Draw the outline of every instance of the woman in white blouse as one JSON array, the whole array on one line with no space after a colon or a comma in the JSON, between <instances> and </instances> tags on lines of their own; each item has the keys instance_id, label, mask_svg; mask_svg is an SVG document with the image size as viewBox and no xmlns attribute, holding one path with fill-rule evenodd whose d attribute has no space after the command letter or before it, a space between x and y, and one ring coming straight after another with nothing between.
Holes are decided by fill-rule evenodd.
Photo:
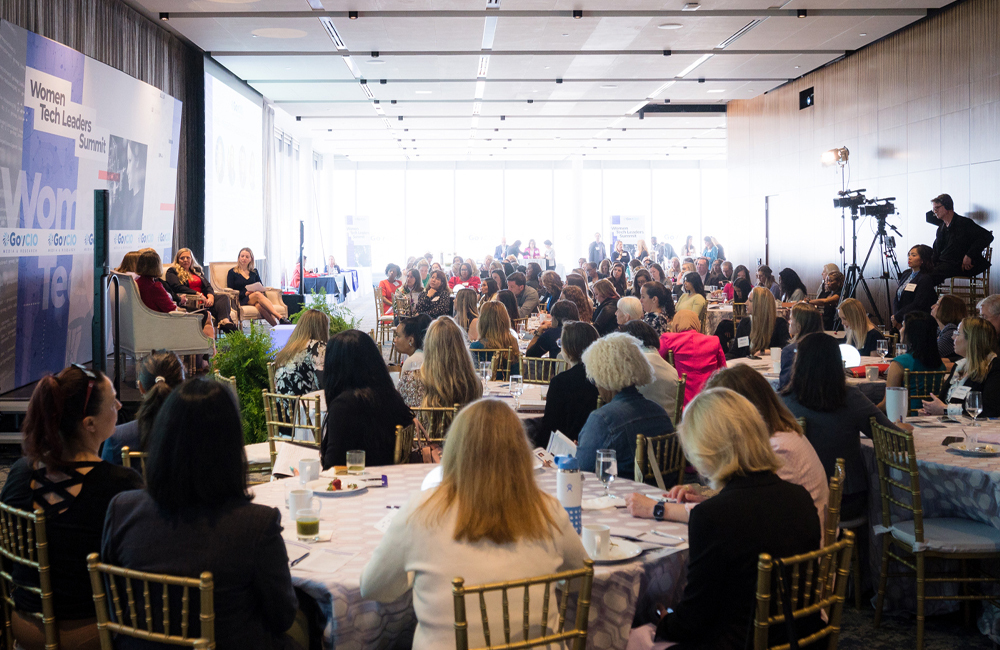
<instances>
[{"instance_id":1,"label":"woman in white blouse","mask_svg":"<svg viewBox=\"0 0 1000 650\"><path fill-rule=\"evenodd\" d=\"M449 647L455 643L452 580L460 576L470 585L519 579L581 568L587 556L566 512L556 499L538 489L532 469L532 455L521 422L511 407L499 400L485 399L474 402L458 413L449 431L442 460L443 478L439 487L413 495L395 517L361 577L361 598L392 603L411 589L409 577L412 573L413 606L418 620L412 647L417 650ZM486 600L490 622L503 621L501 600L498 596ZM486 646L481 624L469 625L469 647ZM533 603L543 602L544 586L538 586L529 594ZM549 609L548 629L557 629L557 607ZM511 642L522 640L519 624L512 632ZM531 636L539 634L537 617L532 620ZM470 611L478 610L478 602L469 601Z\"/></svg>"}]
</instances>

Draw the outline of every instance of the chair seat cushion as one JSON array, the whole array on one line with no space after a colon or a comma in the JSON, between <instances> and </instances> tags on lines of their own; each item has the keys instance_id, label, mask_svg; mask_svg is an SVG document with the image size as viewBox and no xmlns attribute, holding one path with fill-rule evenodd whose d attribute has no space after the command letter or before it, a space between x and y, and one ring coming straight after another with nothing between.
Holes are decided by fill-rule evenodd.
<instances>
[{"instance_id":1,"label":"chair seat cushion","mask_svg":"<svg viewBox=\"0 0 1000 650\"><path fill-rule=\"evenodd\" d=\"M923 522L924 528L924 545L913 550L918 551L924 550L951 553L981 553L1000 552L1000 530L986 524L960 518L925 518ZM893 524L892 534L895 539L913 546L915 542L914 529L913 520Z\"/></svg>"},{"instance_id":2,"label":"chair seat cushion","mask_svg":"<svg viewBox=\"0 0 1000 650\"><path fill-rule=\"evenodd\" d=\"M379 318L379 322L382 323L392 323L394 319L395 318L391 315L384 315L380 317Z\"/></svg>"}]
</instances>

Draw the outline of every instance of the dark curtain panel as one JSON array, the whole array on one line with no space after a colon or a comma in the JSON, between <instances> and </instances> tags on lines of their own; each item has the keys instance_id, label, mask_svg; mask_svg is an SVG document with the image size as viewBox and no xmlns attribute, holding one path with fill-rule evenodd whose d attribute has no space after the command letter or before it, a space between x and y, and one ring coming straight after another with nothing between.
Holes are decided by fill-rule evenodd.
<instances>
[{"instance_id":1,"label":"dark curtain panel","mask_svg":"<svg viewBox=\"0 0 1000 650\"><path fill-rule=\"evenodd\" d=\"M176 197L173 247L188 246L200 260L203 256L204 228L204 126L203 53L179 40L119 0L1 0L0 18L77 50L88 56L160 89L183 102Z\"/></svg>"}]
</instances>

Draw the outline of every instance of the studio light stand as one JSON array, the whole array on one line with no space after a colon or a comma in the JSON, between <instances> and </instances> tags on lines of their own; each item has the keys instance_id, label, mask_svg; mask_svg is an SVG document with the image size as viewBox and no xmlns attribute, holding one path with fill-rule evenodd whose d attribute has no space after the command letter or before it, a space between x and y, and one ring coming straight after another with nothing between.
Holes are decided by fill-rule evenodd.
<instances>
[{"instance_id":1,"label":"studio light stand","mask_svg":"<svg viewBox=\"0 0 1000 650\"><path fill-rule=\"evenodd\" d=\"M856 191L843 191L834 202L835 207L850 209L852 224L852 264L847 268L840 302L847 298L856 297L857 287L861 285L872 309L874 315L882 326L888 326L889 318L883 316L864 276L865 271L877 244L880 258L881 274L876 279L884 282L886 301L886 316L891 316L892 310L891 306L890 279L899 277L900 270L895 253L895 239L887 233L887 226L900 236L899 230L885 222L888 216L895 213L895 206L891 203L896 197L867 200L863 194L864 189ZM861 265L857 265L857 223L859 216L874 216L877 222L876 234Z\"/></svg>"}]
</instances>

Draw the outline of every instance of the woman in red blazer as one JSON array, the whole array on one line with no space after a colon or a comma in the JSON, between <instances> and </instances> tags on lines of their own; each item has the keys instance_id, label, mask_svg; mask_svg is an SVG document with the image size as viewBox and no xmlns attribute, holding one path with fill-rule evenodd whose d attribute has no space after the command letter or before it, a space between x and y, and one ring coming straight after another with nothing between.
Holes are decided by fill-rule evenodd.
<instances>
[{"instance_id":1,"label":"woman in red blazer","mask_svg":"<svg viewBox=\"0 0 1000 650\"><path fill-rule=\"evenodd\" d=\"M672 331L662 334L660 340L660 355L667 360L669 350L673 350L674 362L678 375L687 374L684 402L685 405L699 393L707 380L715 370L726 367L725 355L718 337L700 334L701 324L699 318L695 312L688 310L678 310L671 322Z\"/></svg>"}]
</instances>

